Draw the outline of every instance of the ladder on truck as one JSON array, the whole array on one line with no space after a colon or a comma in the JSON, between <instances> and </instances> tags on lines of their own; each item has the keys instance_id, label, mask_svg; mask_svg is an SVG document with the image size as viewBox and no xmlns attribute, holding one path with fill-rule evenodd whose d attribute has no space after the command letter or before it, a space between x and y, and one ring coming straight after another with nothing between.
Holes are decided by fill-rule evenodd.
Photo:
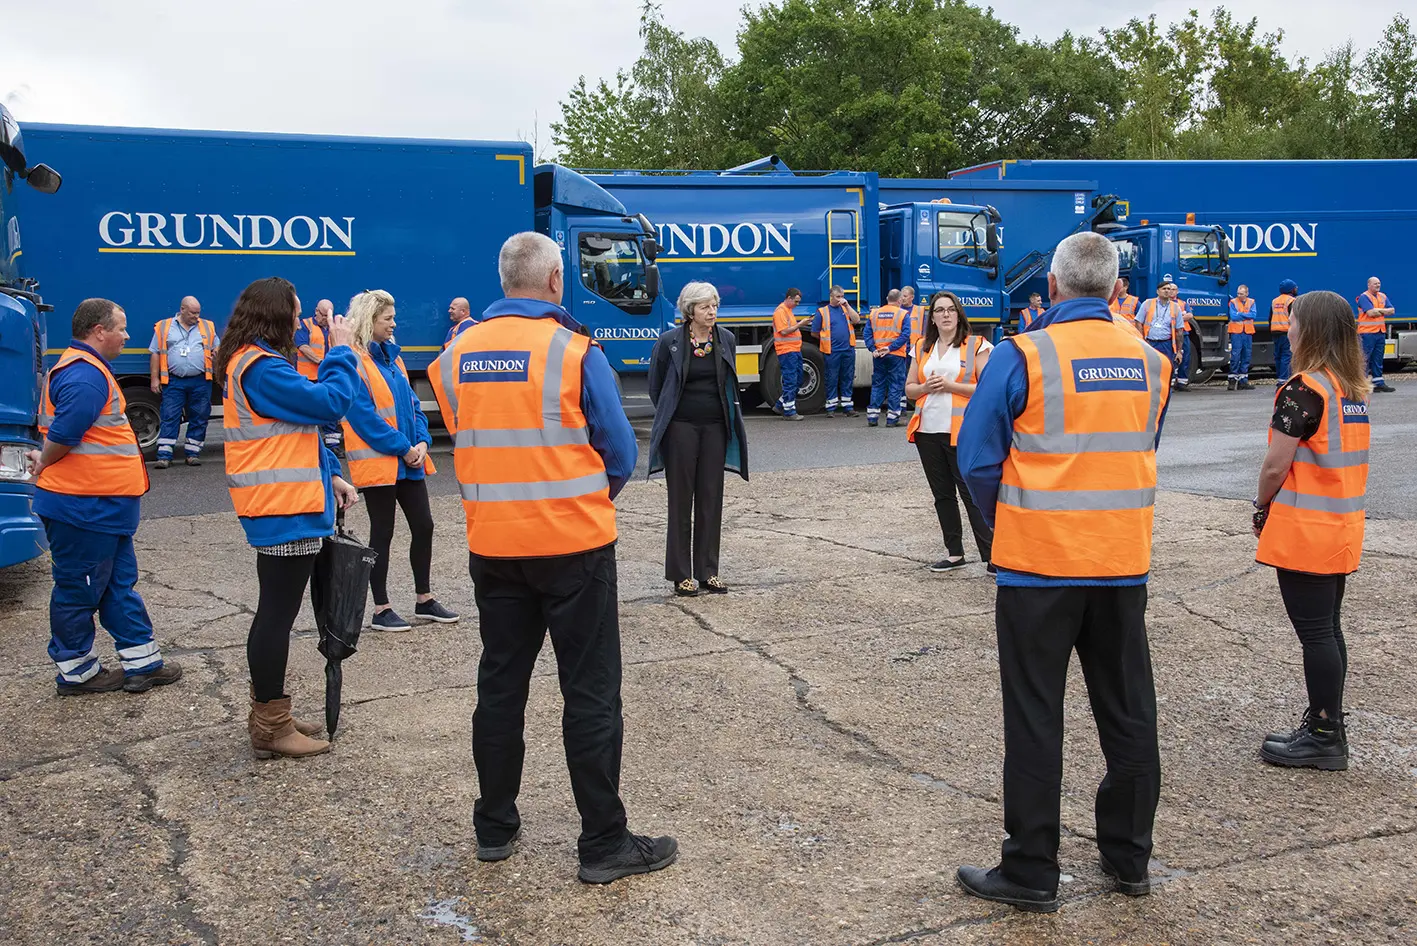
<instances>
[{"instance_id":1,"label":"ladder on truck","mask_svg":"<svg viewBox=\"0 0 1417 946\"><path fill-rule=\"evenodd\" d=\"M831 285L841 285L857 311L862 311L860 283L860 259L861 255L859 221L857 212L853 210L830 210L827 215L828 251L829 255L827 275L828 291ZM844 276L850 275L849 282Z\"/></svg>"}]
</instances>

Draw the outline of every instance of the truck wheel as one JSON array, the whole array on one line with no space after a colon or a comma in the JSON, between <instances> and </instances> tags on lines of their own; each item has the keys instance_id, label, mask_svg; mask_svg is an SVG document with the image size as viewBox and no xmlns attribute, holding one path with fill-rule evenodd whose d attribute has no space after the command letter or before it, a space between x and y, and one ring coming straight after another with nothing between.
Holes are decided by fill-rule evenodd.
<instances>
[{"instance_id":1,"label":"truck wheel","mask_svg":"<svg viewBox=\"0 0 1417 946\"><path fill-rule=\"evenodd\" d=\"M1214 366L1203 368L1200 361L1200 347L1197 340L1193 337L1191 341L1190 350L1189 375L1192 384L1204 385L1214 378L1219 370L1219 366Z\"/></svg>"},{"instance_id":2,"label":"truck wheel","mask_svg":"<svg viewBox=\"0 0 1417 946\"><path fill-rule=\"evenodd\" d=\"M771 408L775 407L782 392L781 373L780 363L775 352L771 350L767 355L760 370L760 379L757 385L757 396L761 399L761 403ZM747 406L747 397L744 401L745 409Z\"/></svg>"},{"instance_id":3,"label":"truck wheel","mask_svg":"<svg viewBox=\"0 0 1417 946\"><path fill-rule=\"evenodd\" d=\"M155 458L160 426L160 396L153 393L148 387L140 385L131 385L123 389L123 394L126 401L126 414L145 458L149 460Z\"/></svg>"},{"instance_id":4,"label":"truck wheel","mask_svg":"<svg viewBox=\"0 0 1417 946\"><path fill-rule=\"evenodd\" d=\"M804 343L802 349L803 362L801 379L797 396L797 409L799 414L816 414L824 410L826 397L824 359L816 345ZM780 391L780 379L778 385Z\"/></svg>"}]
</instances>

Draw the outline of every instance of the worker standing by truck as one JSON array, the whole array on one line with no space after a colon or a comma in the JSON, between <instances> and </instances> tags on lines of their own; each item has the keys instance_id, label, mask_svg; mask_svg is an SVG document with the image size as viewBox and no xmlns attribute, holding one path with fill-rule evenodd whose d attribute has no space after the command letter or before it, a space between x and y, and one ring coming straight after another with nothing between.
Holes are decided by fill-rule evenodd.
<instances>
[{"instance_id":1,"label":"worker standing by truck","mask_svg":"<svg viewBox=\"0 0 1417 946\"><path fill-rule=\"evenodd\" d=\"M150 344L150 389L161 396L156 469L166 469L170 464L184 415L187 423L185 461L188 466L198 466L211 413L212 383L212 358L219 341L213 321L202 319L200 302L193 295L182 298L177 316L157 321Z\"/></svg>"},{"instance_id":2,"label":"worker standing by truck","mask_svg":"<svg viewBox=\"0 0 1417 946\"><path fill-rule=\"evenodd\" d=\"M867 425L876 428L883 405L887 416L886 427L898 426L901 410L900 406L904 391L911 323L909 315L899 304L900 290L893 289L888 293L886 305L872 311L866 322L863 335L866 348L873 354L872 382L867 412Z\"/></svg>"},{"instance_id":3,"label":"worker standing by truck","mask_svg":"<svg viewBox=\"0 0 1417 946\"><path fill-rule=\"evenodd\" d=\"M1176 300L1177 285L1169 274L1164 276L1158 288L1158 295L1144 302L1138 312L1137 322L1146 341L1175 364L1179 362L1182 349L1181 334L1184 329L1184 306Z\"/></svg>"},{"instance_id":4,"label":"worker standing by truck","mask_svg":"<svg viewBox=\"0 0 1417 946\"><path fill-rule=\"evenodd\" d=\"M1395 309L1386 295L1381 290L1381 283L1378 277L1369 277L1366 291L1356 298L1358 310L1357 330L1367 364L1367 372L1373 383L1373 391L1392 394L1395 389L1385 383L1383 375L1383 365L1386 343L1386 318L1395 315Z\"/></svg>"},{"instance_id":5,"label":"worker standing by truck","mask_svg":"<svg viewBox=\"0 0 1417 946\"><path fill-rule=\"evenodd\" d=\"M302 319L296 331L294 342L297 350L296 366L301 375L313 382L317 380L319 367L325 356L330 319L333 315L333 304L328 298L317 301L313 317ZM342 432L339 423L321 425L322 441L333 450L338 457L343 457Z\"/></svg>"},{"instance_id":6,"label":"worker standing by truck","mask_svg":"<svg viewBox=\"0 0 1417 946\"><path fill-rule=\"evenodd\" d=\"M811 317L796 318L794 312L801 299L801 291L794 287L788 289L783 302L777 306L773 314L773 334L774 348L780 371L782 391L774 407L787 421L799 421L803 419L796 409L796 397L800 384L802 365L802 349L801 328Z\"/></svg>"},{"instance_id":7,"label":"worker standing by truck","mask_svg":"<svg viewBox=\"0 0 1417 946\"><path fill-rule=\"evenodd\" d=\"M1250 297L1248 287L1242 284L1237 289L1237 296L1230 301L1227 330L1231 347L1231 355L1227 391L1252 390L1248 375L1251 364L1253 348L1255 300Z\"/></svg>"},{"instance_id":8,"label":"worker standing by truck","mask_svg":"<svg viewBox=\"0 0 1417 946\"><path fill-rule=\"evenodd\" d=\"M818 337L820 351L824 359L826 390L825 411L828 417L834 417L839 407L847 417L857 416L852 398L855 372L855 327L861 323L860 315L845 299L845 291L840 285L832 285L827 305L819 308L811 323L810 331Z\"/></svg>"},{"instance_id":9,"label":"worker standing by truck","mask_svg":"<svg viewBox=\"0 0 1417 946\"><path fill-rule=\"evenodd\" d=\"M1274 359L1278 386L1282 386L1290 377L1291 349L1289 335L1290 318L1289 313L1291 305L1298 294L1296 281L1286 279L1279 284L1279 294L1271 302L1270 328L1274 349Z\"/></svg>"},{"instance_id":10,"label":"worker standing by truck","mask_svg":"<svg viewBox=\"0 0 1417 946\"><path fill-rule=\"evenodd\" d=\"M914 362L914 353L919 349L919 343L925 332L925 324L928 319L926 306L914 304L915 288L908 285L900 288L900 306L909 318L909 341L907 349L904 378L911 378L910 367ZM903 414L910 407L910 400L905 393L902 384L900 403L900 408Z\"/></svg>"},{"instance_id":11,"label":"worker standing by truck","mask_svg":"<svg viewBox=\"0 0 1417 946\"><path fill-rule=\"evenodd\" d=\"M1020 311L1018 321L1018 332L1027 331L1031 326L1046 310L1042 303L1042 297L1040 293L1034 292L1029 295L1029 303L1027 307Z\"/></svg>"},{"instance_id":12,"label":"worker standing by truck","mask_svg":"<svg viewBox=\"0 0 1417 946\"><path fill-rule=\"evenodd\" d=\"M478 324L478 320L471 316L469 301L463 297L456 297L451 302L448 309L451 326L443 344L443 350L447 349L458 335L472 326Z\"/></svg>"},{"instance_id":13,"label":"worker standing by truck","mask_svg":"<svg viewBox=\"0 0 1417 946\"><path fill-rule=\"evenodd\" d=\"M1129 289L1130 285L1128 276L1120 276L1121 289L1118 295L1108 306L1114 315L1119 315L1126 319L1135 321L1138 307L1140 301L1138 297L1130 293Z\"/></svg>"}]
</instances>

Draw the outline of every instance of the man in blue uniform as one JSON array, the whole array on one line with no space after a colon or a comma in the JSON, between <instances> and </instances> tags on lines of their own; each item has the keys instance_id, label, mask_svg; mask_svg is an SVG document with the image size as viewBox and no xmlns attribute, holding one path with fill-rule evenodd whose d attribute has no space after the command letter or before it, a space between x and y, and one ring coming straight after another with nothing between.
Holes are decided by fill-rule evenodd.
<instances>
[{"instance_id":1,"label":"man in blue uniform","mask_svg":"<svg viewBox=\"0 0 1417 946\"><path fill-rule=\"evenodd\" d=\"M161 395L159 436L157 442L157 469L166 469L170 464L185 413L187 431L184 451L187 466L198 466L211 413L212 395L211 363L219 340L213 322L201 318L201 305L194 296L183 297L176 316L156 322L148 350L150 354L150 390Z\"/></svg>"},{"instance_id":2,"label":"man in blue uniform","mask_svg":"<svg viewBox=\"0 0 1417 946\"><path fill-rule=\"evenodd\" d=\"M898 426L909 355L908 345L912 327L910 309L901 304L902 290L892 289L887 296L887 304L871 313L865 321L863 336L864 345L873 357L872 383L867 412L868 425L875 428L884 403L888 427Z\"/></svg>"},{"instance_id":3,"label":"man in blue uniform","mask_svg":"<svg viewBox=\"0 0 1417 946\"><path fill-rule=\"evenodd\" d=\"M859 314L845 299L845 290L840 286L831 286L828 306L819 308L812 321L809 331L818 337L818 344L824 360L826 393L825 411L828 417L835 416L839 407L848 418L856 416L853 399L855 367L855 328L861 321Z\"/></svg>"}]
</instances>

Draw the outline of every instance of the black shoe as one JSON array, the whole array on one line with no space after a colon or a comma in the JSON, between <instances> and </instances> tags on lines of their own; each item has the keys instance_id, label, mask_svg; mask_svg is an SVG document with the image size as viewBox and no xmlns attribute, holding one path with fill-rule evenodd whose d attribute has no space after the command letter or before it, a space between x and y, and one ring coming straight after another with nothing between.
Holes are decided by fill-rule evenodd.
<instances>
[{"instance_id":1,"label":"black shoe","mask_svg":"<svg viewBox=\"0 0 1417 946\"><path fill-rule=\"evenodd\" d=\"M1233 391L1237 390L1237 381L1233 378L1228 380L1227 385L1227 391Z\"/></svg>"},{"instance_id":2,"label":"black shoe","mask_svg":"<svg viewBox=\"0 0 1417 946\"><path fill-rule=\"evenodd\" d=\"M412 625L396 613L391 607L375 614L370 622L370 628L377 631L396 632L412 631Z\"/></svg>"},{"instance_id":3,"label":"black shoe","mask_svg":"<svg viewBox=\"0 0 1417 946\"><path fill-rule=\"evenodd\" d=\"M1115 879L1118 891L1125 895L1134 897L1147 896L1150 892L1151 886L1149 876L1137 881L1129 881L1122 878L1119 873L1106 856L1099 853L1099 865L1104 874Z\"/></svg>"},{"instance_id":4,"label":"black shoe","mask_svg":"<svg viewBox=\"0 0 1417 946\"><path fill-rule=\"evenodd\" d=\"M929 570L933 572L945 572L962 567L966 564L966 560L962 557L958 559L943 559L929 566Z\"/></svg>"},{"instance_id":5,"label":"black shoe","mask_svg":"<svg viewBox=\"0 0 1417 946\"><path fill-rule=\"evenodd\" d=\"M1297 727L1289 731L1274 731L1266 735L1264 742L1285 745L1289 744L1307 731L1311 720L1317 716L1311 706L1305 710Z\"/></svg>"},{"instance_id":6,"label":"black shoe","mask_svg":"<svg viewBox=\"0 0 1417 946\"><path fill-rule=\"evenodd\" d=\"M858 416L858 412L854 409L850 409L845 412L844 416L850 418Z\"/></svg>"},{"instance_id":7,"label":"black shoe","mask_svg":"<svg viewBox=\"0 0 1417 946\"><path fill-rule=\"evenodd\" d=\"M123 690L132 693L142 693L156 686L164 686L177 682L183 675L182 667L178 663L169 660L164 662L162 666L152 672L127 675L123 683Z\"/></svg>"},{"instance_id":8,"label":"black shoe","mask_svg":"<svg viewBox=\"0 0 1417 946\"><path fill-rule=\"evenodd\" d=\"M715 575L700 583L701 590L709 594L727 594L729 590L727 585L717 576Z\"/></svg>"},{"instance_id":9,"label":"black shoe","mask_svg":"<svg viewBox=\"0 0 1417 946\"><path fill-rule=\"evenodd\" d=\"M332 451L337 458L342 459L346 459L345 449L342 442L338 442L328 443L324 444Z\"/></svg>"},{"instance_id":10,"label":"black shoe","mask_svg":"<svg viewBox=\"0 0 1417 946\"><path fill-rule=\"evenodd\" d=\"M995 565L991 562L986 564L986 572L990 574L997 574L997 569Z\"/></svg>"},{"instance_id":11,"label":"black shoe","mask_svg":"<svg viewBox=\"0 0 1417 946\"><path fill-rule=\"evenodd\" d=\"M869 427L874 428L878 427L878 420L873 418L868 418L867 423Z\"/></svg>"},{"instance_id":12,"label":"black shoe","mask_svg":"<svg viewBox=\"0 0 1417 946\"><path fill-rule=\"evenodd\" d=\"M687 597L697 596L699 590L697 585L693 579L684 579L674 585L674 592L676 596Z\"/></svg>"},{"instance_id":13,"label":"black shoe","mask_svg":"<svg viewBox=\"0 0 1417 946\"><path fill-rule=\"evenodd\" d=\"M1261 759L1271 764L1287 767L1310 767L1328 771L1345 771L1348 767L1348 753L1342 722L1321 718L1311 717L1308 727L1289 743L1266 742L1260 749Z\"/></svg>"},{"instance_id":14,"label":"black shoe","mask_svg":"<svg viewBox=\"0 0 1417 946\"><path fill-rule=\"evenodd\" d=\"M199 467L202 465L200 459L196 456L189 456L185 458L185 465L193 467Z\"/></svg>"},{"instance_id":15,"label":"black shoe","mask_svg":"<svg viewBox=\"0 0 1417 946\"><path fill-rule=\"evenodd\" d=\"M1237 388L1244 391L1253 390L1253 385L1247 380L1241 380L1238 384Z\"/></svg>"},{"instance_id":16,"label":"black shoe","mask_svg":"<svg viewBox=\"0 0 1417 946\"><path fill-rule=\"evenodd\" d=\"M158 459L154 465L156 469L166 469L170 467L170 459Z\"/></svg>"},{"instance_id":17,"label":"black shoe","mask_svg":"<svg viewBox=\"0 0 1417 946\"><path fill-rule=\"evenodd\" d=\"M521 835L520 825L513 835L506 843L499 845L484 845L480 840L477 845L476 855L477 860L484 862L497 862L508 859L514 851L515 845Z\"/></svg>"},{"instance_id":18,"label":"black shoe","mask_svg":"<svg viewBox=\"0 0 1417 946\"><path fill-rule=\"evenodd\" d=\"M56 682L56 691L58 696L70 696L114 692L123 688L124 682L124 675L122 671L116 668L108 669L100 669L98 673L81 683Z\"/></svg>"},{"instance_id":19,"label":"black shoe","mask_svg":"<svg viewBox=\"0 0 1417 946\"><path fill-rule=\"evenodd\" d=\"M677 860L678 844L674 838L669 836L655 837L629 835L621 851L597 862L580 864L578 879L585 883L605 884L630 875L653 872L669 866Z\"/></svg>"},{"instance_id":20,"label":"black shoe","mask_svg":"<svg viewBox=\"0 0 1417 946\"><path fill-rule=\"evenodd\" d=\"M414 616L440 623L457 623L460 619L460 615L444 607L434 598L426 602L416 603Z\"/></svg>"},{"instance_id":21,"label":"black shoe","mask_svg":"<svg viewBox=\"0 0 1417 946\"><path fill-rule=\"evenodd\" d=\"M1385 393L1395 393L1395 389L1388 385L1383 381L1379 381L1374 386L1373 391Z\"/></svg>"},{"instance_id":22,"label":"black shoe","mask_svg":"<svg viewBox=\"0 0 1417 946\"><path fill-rule=\"evenodd\" d=\"M959 884L970 895L983 899L1008 904L1026 912L1050 913L1058 910L1059 902L1055 893L1022 887L1005 878L998 867L987 871L981 868L967 865L958 868L957 877Z\"/></svg>"}]
</instances>

